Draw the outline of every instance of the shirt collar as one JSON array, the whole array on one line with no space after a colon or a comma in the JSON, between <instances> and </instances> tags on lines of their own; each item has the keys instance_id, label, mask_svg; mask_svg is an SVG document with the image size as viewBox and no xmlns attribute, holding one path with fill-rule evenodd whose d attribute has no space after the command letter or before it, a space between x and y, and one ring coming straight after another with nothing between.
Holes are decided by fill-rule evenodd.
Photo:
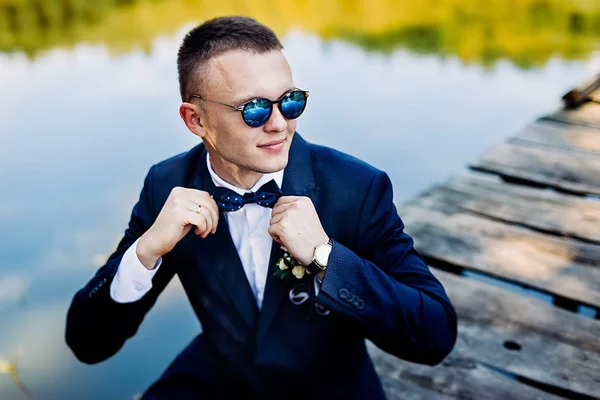
<instances>
[{"instance_id":1,"label":"shirt collar","mask_svg":"<svg viewBox=\"0 0 600 400\"><path fill-rule=\"evenodd\" d=\"M215 186L220 187L224 187L233 191L240 195L249 192L255 192L263 185L271 180L275 180L280 189L282 185L284 171L283 169L279 171L272 173L264 174L256 183L251 189L240 188L227 182L217 175L215 171L214 171L210 162L210 156L208 152L206 157L208 170L212 180Z\"/></svg>"}]
</instances>

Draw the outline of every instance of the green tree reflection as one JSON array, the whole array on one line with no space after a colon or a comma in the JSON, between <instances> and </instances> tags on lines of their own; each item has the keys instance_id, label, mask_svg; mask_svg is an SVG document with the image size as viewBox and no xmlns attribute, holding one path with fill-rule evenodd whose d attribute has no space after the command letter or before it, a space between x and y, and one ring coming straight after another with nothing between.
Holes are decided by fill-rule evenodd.
<instances>
[{"instance_id":1,"label":"green tree reflection","mask_svg":"<svg viewBox=\"0 0 600 400\"><path fill-rule=\"evenodd\" d=\"M255 0L250 3L243 0L95 0L0 0L0 51L7 52L23 51L32 58L45 50L57 47L69 48L79 43L105 44L113 53L128 52L135 48L149 49L155 35L171 34L184 23L201 21L218 15L233 14L250 15L274 28L279 35L295 27L314 33L327 40L342 40L357 44L366 50L387 53L400 48L423 54L456 55L465 63L477 63L489 66L504 58L524 68L543 65L553 56L571 60L584 58L600 44L600 1L586 0L358 0L289 0L285 1Z\"/></svg>"}]
</instances>

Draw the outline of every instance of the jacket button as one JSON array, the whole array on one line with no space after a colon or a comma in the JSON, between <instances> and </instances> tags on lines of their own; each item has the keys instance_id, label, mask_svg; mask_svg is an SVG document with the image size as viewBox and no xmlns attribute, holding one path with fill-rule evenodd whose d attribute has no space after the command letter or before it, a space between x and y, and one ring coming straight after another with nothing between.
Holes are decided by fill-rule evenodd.
<instances>
[{"instance_id":1,"label":"jacket button","mask_svg":"<svg viewBox=\"0 0 600 400\"><path fill-rule=\"evenodd\" d=\"M364 307L364 301L360 298L356 300L354 304L357 309L362 310Z\"/></svg>"},{"instance_id":2,"label":"jacket button","mask_svg":"<svg viewBox=\"0 0 600 400\"><path fill-rule=\"evenodd\" d=\"M347 289L343 288L341 289L340 289L338 293L339 293L340 298L346 300L349 296L350 295Z\"/></svg>"}]
</instances>

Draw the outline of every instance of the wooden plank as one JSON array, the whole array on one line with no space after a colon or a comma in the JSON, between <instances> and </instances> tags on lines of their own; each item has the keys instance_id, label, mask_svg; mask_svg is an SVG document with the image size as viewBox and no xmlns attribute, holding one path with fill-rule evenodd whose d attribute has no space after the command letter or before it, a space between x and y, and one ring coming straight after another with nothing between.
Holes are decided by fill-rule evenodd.
<instances>
[{"instance_id":1,"label":"wooden plank","mask_svg":"<svg viewBox=\"0 0 600 400\"><path fill-rule=\"evenodd\" d=\"M381 381L387 400L415 400L439 398L445 400L452 399L452 397L442 395L436 391L423 388L411 382L392 378L384 373L380 373L379 377ZM381 371L377 364L378 363L385 359L390 363L394 363L394 358L384 353L377 349L374 358L375 366L378 371ZM382 358L378 358L381 353Z\"/></svg>"},{"instance_id":2,"label":"wooden plank","mask_svg":"<svg viewBox=\"0 0 600 400\"><path fill-rule=\"evenodd\" d=\"M479 272L562 297L600 309L600 246L566 238L557 237L533 231L529 229L492 220L459 209L451 203L435 202L426 194L398 208L400 215L406 225L406 232L414 238L416 249L420 252L432 263L444 263Z\"/></svg>"},{"instance_id":3,"label":"wooden plank","mask_svg":"<svg viewBox=\"0 0 600 400\"><path fill-rule=\"evenodd\" d=\"M461 326L460 331L473 357L499 369L536 381L596 397L600 396L600 321L588 318L560 309L536 299L512 293L491 285L464 278L436 270L435 275L441 280L455 306ZM520 345L520 350L509 350L504 344L509 341Z\"/></svg>"},{"instance_id":4,"label":"wooden plank","mask_svg":"<svg viewBox=\"0 0 600 400\"><path fill-rule=\"evenodd\" d=\"M541 120L527 126L526 128L514 137L510 138L509 142L519 141L518 143L530 142L566 150L577 151L594 154L600 154L600 129L592 128L569 124Z\"/></svg>"},{"instance_id":5,"label":"wooden plank","mask_svg":"<svg viewBox=\"0 0 600 400\"><path fill-rule=\"evenodd\" d=\"M572 153L555 149L551 149L540 146L536 147L519 145L512 143L503 143L495 146L474 163L469 165L471 169L487 172L491 172L503 176L520 179L574 193L600 195L600 156L588 154L579 154L575 157Z\"/></svg>"},{"instance_id":6,"label":"wooden plank","mask_svg":"<svg viewBox=\"0 0 600 400\"><path fill-rule=\"evenodd\" d=\"M466 351L465 342L460 335L452 352L440 365L432 367L406 362L384 352L368 341L368 350L378 372L388 400L459 399L563 399L526 385L497 372L474 359L472 353Z\"/></svg>"},{"instance_id":7,"label":"wooden plank","mask_svg":"<svg viewBox=\"0 0 600 400\"><path fill-rule=\"evenodd\" d=\"M470 173L460 176L455 176L448 182L430 189L421 196L419 204L428 209L431 205L448 203L460 210L527 227L556 235L575 238L592 243L600 244L600 201L592 199L564 194L551 190L542 190L520 185L509 184L496 177L488 177Z\"/></svg>"},{"instance_id":8,"label":"wooden plank","mask_svg":"<svg viewBox=\"0 0 600 400\"><path fill-rule=\"evenodd\" d=\"M584 103L581 107L571 110L561 110L545 117L542 119L561 121L573 124L598 128L600 128L600 104L595 102Z\"/></svg>"},{"instance_id":9,"label":"wooden plank","mask_svg":"<svg viewBox=\"0 0 600 400\"><path fill-rule=\"evenodd\" d=\"M598 89L590 95L591 100L596 102L600 103L600 89Z\"/></svg>"},{"instance_id":10,"label":"wooden plank","mask_svg":"<svg viewBox=\"0 0 600 400\"><path fill-rule=\"evenodd\" d=\"M498 372L504 372L538 383L571 392L562 395L572 398L583 394L597 399L600 393L600 322L560 309L536 299L509 292L489 284L432 269L433 273L443 284L457 312L459 324L457 343L452 353L440 364L434 367L428 367L406 362L385 354L371 345L370 351L381 374L456 398L555 398L550 394L511 379Z\"/></svg>"}]
</instances>

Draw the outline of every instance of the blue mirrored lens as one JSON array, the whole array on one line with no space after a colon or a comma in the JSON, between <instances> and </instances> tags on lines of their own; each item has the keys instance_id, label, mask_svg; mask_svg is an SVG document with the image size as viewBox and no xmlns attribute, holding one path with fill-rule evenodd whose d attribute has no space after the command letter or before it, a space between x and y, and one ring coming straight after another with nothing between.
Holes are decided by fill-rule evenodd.
<instances>
[{"instance_id":1,"label":"blue mirrored lens","mask_svg":"<svg viewBox=\"0 0 600 400\"><path fill-rule=\"evenodd\" d=\"M258 127L266 123L270 116L272 111L271 104L268 100L264 99L256 99L246 104L243 110L243 116L245 123L251 127Z\"/></svg>"},{"instance_id":2,"label":"blue mirrored lens","mask_svg":"<svg viewBox=\"0 0 600 400\"><path fill-rule=\"evenodd\" d=\"M280 104L280 109L283 116L288 119L295 119L299 117L303 112L306 106L306 97L303 91L292 91L285 96L282 100Z\"/></svg>"}]
</instances>

